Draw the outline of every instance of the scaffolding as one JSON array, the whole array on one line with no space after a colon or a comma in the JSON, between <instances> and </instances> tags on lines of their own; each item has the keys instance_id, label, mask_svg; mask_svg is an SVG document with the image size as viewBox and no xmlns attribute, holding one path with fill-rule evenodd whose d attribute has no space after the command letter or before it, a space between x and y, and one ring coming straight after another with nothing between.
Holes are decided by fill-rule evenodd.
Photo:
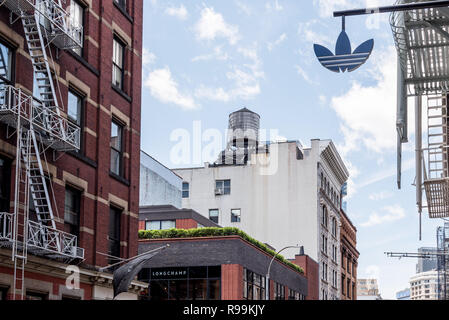
<instances>
[{"instance_id":1,"label":"scaffolding","mask_svg":"<svg viewBox=\"0 0 449 320\"><path fill-rule=\"evenodd\" d=\"M24 298L24 274L28 253L66 262L84 258L84 249L78 247L78 240L76 236L58 230L50 194L51 183L48 175L49 171L45 153L50 149L61 152L78 150L80 142L80 128L67 120L61 113L50 64L53 60L50 45L62 50L75 49L80 47L83 33L82 26L77 26L64 9L67 5L66 1L56 0L3 0L0 5L10 9L10 22L14 23L20 20L23 27L26 43L32 63L36 89L39 91L39 97L34 97L18 88L0 82L0 122L7 125L9 137L16 135L15 187L14 194L14 212L0 212L0 247L10 248L14 269L13 298ZM4 54L0 52L0 74L4 75L7 71ZM31 207L34 212L30 214Z\"/></svg>"}]
</instances>

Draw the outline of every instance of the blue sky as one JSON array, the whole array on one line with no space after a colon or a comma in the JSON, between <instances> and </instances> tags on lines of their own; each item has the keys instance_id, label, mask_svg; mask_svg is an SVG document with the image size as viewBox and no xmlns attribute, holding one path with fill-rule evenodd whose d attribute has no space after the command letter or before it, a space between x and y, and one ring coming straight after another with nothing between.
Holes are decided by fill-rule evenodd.
<instances>
[{"instance_id":1,"label":"blue sky","mask_svg":"<svg viewBox=\"0 0 449 320\"><path fill-rule=\"evenodd\" d=\"M408 279L415 271L416 260L386 258L384 251L416 252L420 246L435 246L436 230L441 221L423 218L423 241L418 241L418 217L414 197L414 142L412 133L404 151L403 189L399 191L396 186L396 135L395 131L396 97L396 54L387 15L347 18L346 30L351 40L353 49L365 40L375 38L375 48L369 61L353 73L337 74L324 69L313 55L313 43L318 43L334 49L336 40L341 30L341 20L331 17L334 10L391 4L393 0L314 0L304 1L282 0L214 0L204 1L146 0L144 4L144 62L142 116L142 149L169 167L197 166L193 159L182 164L175 163L169 154L176 143L170 139L175 129L184 129L192 133L195 121L201 121L202 131L212 128L225 131L229 113L245 106L261 115L261 127L265 129L278 129L280 137L300 141L307 146L313 138L333 139L351 172L348 203L348 214L358 229L359 277L378 277L382 295L386 298L395 298L395 292L408 287ZM414 132L413 104L409 112L410 132ZM202 161L215 161L213 157Z\"/></svg>"}]
</instances>

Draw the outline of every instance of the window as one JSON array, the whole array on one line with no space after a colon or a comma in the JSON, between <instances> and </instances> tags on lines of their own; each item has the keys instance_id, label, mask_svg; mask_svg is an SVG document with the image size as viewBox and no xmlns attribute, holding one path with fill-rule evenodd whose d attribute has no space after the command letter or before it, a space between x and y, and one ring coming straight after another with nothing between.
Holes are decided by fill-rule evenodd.
<instances>
[{"instance_id":1,"label":"window","mask_svg":"<svg viewBox=\"0 0 449 320\"><path fill-rule=\"evenodd\" d=\"M229 195L231 192L231 180L217 180L216 183L216 189L215 191L216 195Z\"/></svg>"},{"instance_id":2,"label":"window","mask_svg":"<svg viewBox=\"0 0 449 320\"><path fill-rule=\"evenodd\" d=\"M126 0L114 0L114 4L115 3L119 6L124 9L126 9Z\"/></svg>"},{"instance_id":3,"label":"window","mask_svg":"<svg viewBox=\"0 0 449 320\"><path fill-rule=\"evenodd\" d=\"M232 209L231 212L231 222L233 223L237 223L241 222L241 209Z\"/></svg>"},{"instance_id":4,"label":"window","mask_svg":"<svg viewBox=\"0 0 449 320\"><path fill-rule=\"evenodd\" d=\"M176 228L176 221L174 220L163 220L159 221L146 221L146 230L165 230L172 229Z\"/></svg>"},{"instance_id":5,"label":"window","mask_svg":"<svg viewBox=\"0 0 449 320\"><path fill-rule=\"evenodd\" d=\"M249 270L245 269L243 271L243 298L246 300L266 300L266 293L265 289L266 283L266 278Z\"/></svg>"},{"instance_id":6,"label":"window","mask_svg":"<svg viewBox=\"0 0 449 320\"><path fill-rule=\"evenodd\" d=\"M209 219L214 222L218 224L219 218L219 210L217 209L210 209L209 212Z\"/></svg>"},{"instance_id":7,"label":"window","mask_svg":"<svg viewBox=\"0 0 449 320\"><path fill-rule=\"evenodd\" d=\"M305 300L305 296L291 289L289 289L289 295L288 300Z\"/></svg>"},{"instance_id":8,"label":"window","mask_svg":"<svg viewBox=\"0 0 449 320\"><path fill-rule=\"evenodd\" d=\"M76 48L72 51L81 56L83 55L83 46L84 36L83 32L84 20L84 8L77 0L71 2L70 11L70 23L72 24L72 28L78 32L74 32L75 41L76 39L81 46Z\"/></svg>"},{"instance_id":9,"label":"window","mask_svg":"<svg viewBox=\"0 0 449 320\"><path fill-rule=\"evenodd\" d=\"M35 292L30 291L26 291L26 300L47 300L48 298L48 294Z\"/></svg>"},{"instance_id":10,"label":"window","mask_svg":"<svg viewBox=\"0 0 449 320\"><path fill-rule=\"evenodd\" d=\"M327 248L328 246L328 241L327 237L325 237L324 233L322 236L322 252L325 254L329 253L328 252Z\"/></svg>"},{"instance_id":11,"label":"window","mask_svg":"<svg viewBox=\"0 0 449 320\"><path fill-rule=\"evenodd\" d=\"M328 223L328 212L326 206L323 205L322 208L322 223L327 229Z\"/></svg>"},{"instance_id":12,"label":"window","mask_svg":"<svg viewBox=\"0 0 449 320\"><path fill-rule=\"evenodd\" d=\"M322 187L323 189L324 183L324 177L323 173L321 173L320 178L321 189Z\"/></svg>"},{"instance_id":13,"label":"window","mask_svg":"<svg viewBox=\"0 0 449 320\"><path fill-rule=\"evenodd\" d=\"M333 217L332 220L332 235L335 237L337 237L337 222L335 217Z\"/></svg>"},{"instance_id":14,"label":"window","mask_svg":"<svg viewBox=\"0 0 449 320\"><path fill-rule=\"evenodd\" d=\"M118 262L118 260L113 258L114 257L120 257L120 244L121 236L120 238L121 228L121 210L117 209L118 208L110 207L109 228L109 232L108 237L109 247L108 254L111 256L108 263L112 264Z\"/></svg>"},{"instance_id":15,"label":"window","mask_svg":"<svg viewBox=\"0 0 449 320\"><path fill-rule=\"evenodd\" d=\"M275 300L285 300L285 286L282 285L278 283L275 283L275 291L274 296L275 294Z\"/></svg>"},{"instance_id":16,"label":"window","mask_svg":"<svg viewBox=\"0 0 449 320\"><path fill-rule=\"evenodd\" d=\"M82 136L83 106L83 97L82 97L78 94L72 90L69 89L68 95L68 99L67 110L68 120L75 125L81 128L80 135L77 142L80 147L81 147Z\"/></svg>"},{"instance_id":17,"label":"window","mask_svg":"<svg viewBox=\"0 0 449 320\"><path fill-rule=\"evenodd\" d=\"M80 222L81 192L71 187L67 187L65 195L65 208L64 215L65 227L65 231L69 233L78 237L79 239L80 229Z\"/></svg>"},{"instance_id":18,"label":"window","mask_svg":"<svg viewBox=\"0 0 449 320\"><path fill-rule=\"evenodd\" d=\"M11 85L13 80L13 52L10 47L5 44L1 42L0 43L0 87L2 87L6 84L7 85Z\"/></svg>"},{"instance_id":19,"label":"window","mask_svg":"<svg viewBox=\"0 0 449 320\"><path fill-rule=\"evenodd\" d=\"M2 287L0 287L0 301L7 300L7 296L8 288Z\"/></svg>"},{"instance_id":20,"label":"window","mask_svg":"<svg viewBox=\"0 0 449 320\"><path fill-rule=\"evenodd\" d=\"M185 182L183 182L182 187L182 198L189 198L189 183Z\"/></svg>"},{"instance_id":21,"label":"window","mask_svg":"<svg viewBox=\"0 0 449 320\"><path fill-rule=\"evenodd\" d=\"M124 64L125 58L124 60L125 52L125 45L120 41L116 38L114 38L113 41L113 59L112 84L119 89L122 90L124 89L123 85L124 79Z\"/></svg>"},{"instance_id":22,"label":"window","mask_svg":"<svg viewBox=\"0 0 449 320\"><path fill-rule=\"evenodd\" d=\"M327 281L328 279L328 267L326 263L324 262L322 262L322 280Z\"/></svg>"},{"instance_id":23,"label":"window","mask_svg":"<svg viewBox=\"0 0 449 320\"><path fill-rule=\"evenodd\" d=\"M123 126L116 121L112 120L111 129L111 172L119 176L122 176L122 169L123 137Z\"/></svg>"},{"instance_id":24,"label":"window","mask_svg":"<svg viewBox=\"0 0 449 320\"><path fill-rule=\"evenodd\" d=\"M9 212L10 202L10 195L11 181L10 177L11 171L11 161L8 159L0 157L0 212Z\"/></svg>"}]
</instances>

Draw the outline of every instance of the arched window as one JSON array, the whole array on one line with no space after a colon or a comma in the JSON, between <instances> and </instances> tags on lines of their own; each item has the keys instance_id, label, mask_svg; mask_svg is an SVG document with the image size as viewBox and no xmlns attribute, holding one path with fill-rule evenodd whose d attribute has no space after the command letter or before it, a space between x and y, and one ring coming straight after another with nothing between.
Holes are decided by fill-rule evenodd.
<instances>
[{"instance_id":1,"label":"arched window","mask_svg":"<svg viewBox=\"0 0 449 320\"><path fill-rule=\"evenodd\" d=\"M325 187L324 186L324 176L322 172L321 173L321 181L320 179L321 184L321 188Z\"/></svg>"}]
</instances>

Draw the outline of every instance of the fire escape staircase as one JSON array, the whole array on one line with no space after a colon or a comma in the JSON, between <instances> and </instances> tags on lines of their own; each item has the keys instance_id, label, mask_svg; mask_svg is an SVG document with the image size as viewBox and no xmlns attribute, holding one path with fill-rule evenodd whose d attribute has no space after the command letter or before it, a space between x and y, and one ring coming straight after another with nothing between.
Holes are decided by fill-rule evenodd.
<instances>
[{"instance_id":1,"label":"fire escape staircase","mask_svg":"<svg viewBox=\"0 0 449 320\"><path fill-rule=\"evenodd\" d=\"M45 174L45 151L49 148L62 152L79 149L80 128L72 124L61 115L47 52L51 53L49 45L53 44L60 49L72 49L80 46L79 39L81 27L70 25L67 13L62 8L61 0L4 0L0 5L4 5L20 18L23 26L26 42L32 63L35 82L39 91L39 100L27 94L21 89L4 84L0 85L0 122L16 129L17 142L16 163L16 179L14 213L0 213L0 246L11 247L13 251L12 258L14 262L14 290L22 288L21 293L23 298L24 269L28 252L35 254L65 261L84 258L84 249L78 247L76 236L58 230L57 227ZM0 53L0 74L5 75L7 71L4 56ZM34 208L35 220L30 217L30 208Z\"/></svg>"}]
</instances>

